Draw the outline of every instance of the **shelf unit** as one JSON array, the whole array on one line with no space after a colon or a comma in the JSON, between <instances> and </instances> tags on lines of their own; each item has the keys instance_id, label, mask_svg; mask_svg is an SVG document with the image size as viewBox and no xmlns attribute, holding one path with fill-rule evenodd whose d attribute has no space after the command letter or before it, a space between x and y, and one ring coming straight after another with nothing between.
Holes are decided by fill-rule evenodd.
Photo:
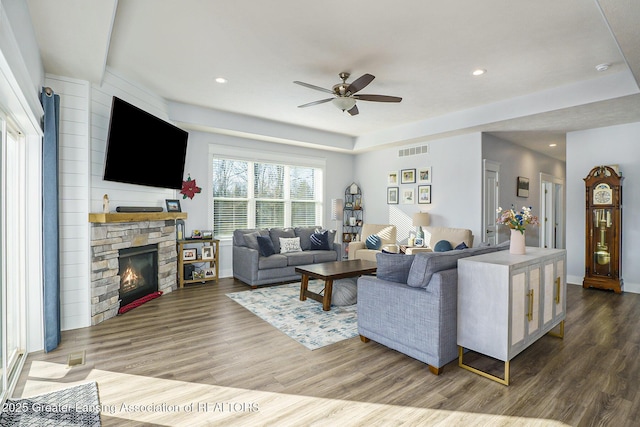
<instances>
[{"instance_id":1,"label":"shelf unit","mask_svg":"<svg viewBox=\"0 0 640 427\"><path fill-rule=\"evenodd\" d=\"M202 283L210 281L218 281L219 275L219 240L212 238L200 238L198 239L187 239L177 240L178 270L178 284L179 288L183 288L185 284L196 283ZM209 266L195 271L204 273L208 271L207 275L200 278L185 279L184 274L184 269L185 265L198 264L208 264ZM184 259L184 253L185 249L191 249L196 251L196 259ZM212 259L202 259L203 251L212 251ZM209 247L213 249L205 250L204 247ZM193 247L184 247L186 246L195 246Z\"/></svg>"},{"instance_id":2,"label":"shelf unit","mask_svg":"<svg viewBox=\"0 0 640 427\"><path fill-rule=\"evenodd\" d=\"M344 258L348 258L347 249L350 242L359 240L361 233L363 222L362 193L358 185L352 182L345 190L343 213L343 227L342 242L343 248L342 252Z\"/></svg>"}]
</instances>

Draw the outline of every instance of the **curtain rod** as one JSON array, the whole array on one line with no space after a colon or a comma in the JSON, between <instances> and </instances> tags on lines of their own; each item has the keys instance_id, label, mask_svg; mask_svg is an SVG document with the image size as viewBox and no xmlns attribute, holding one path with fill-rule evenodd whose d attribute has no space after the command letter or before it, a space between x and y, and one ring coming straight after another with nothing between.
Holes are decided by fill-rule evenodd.
<instances>
[{"instance_id":1,"label":"curtain rod","mask_svg":"<svg viewBox=\"0 0 640 427\"><path fill-rule=\"evenodd\" d=\"M48 95L46 96L51 96L53 94L53 90L49 87L45 87L44 90L44 92Z\"/></svg>"}]
</instances>

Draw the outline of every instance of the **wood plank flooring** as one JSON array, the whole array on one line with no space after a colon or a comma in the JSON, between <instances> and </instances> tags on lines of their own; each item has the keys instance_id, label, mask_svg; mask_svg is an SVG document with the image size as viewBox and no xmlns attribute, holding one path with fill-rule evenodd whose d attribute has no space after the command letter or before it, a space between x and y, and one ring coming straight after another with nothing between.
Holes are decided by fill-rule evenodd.
<instances>
[{"instance_id":1,"label":"wood plank flooring","mask_svg":"<svg viewBox=\"0 0 640 427\"><path fill-rule=\"evenodd\" d=\"M436 425L445 426L635 426L640 425L640 295L627 293L619 295L607 291L585 290L575 285L568 285L565 339L545 336L511 361L511 385L507 387L459 368L456 361L446 365L441 376L432 376L425 364L373 342L363 343L356 337L311 352L224 295L250 288L232 279L222 279L219 284L193 285L162 296L127 313L93 327L63 332L61 346L53 352L29 354L13 397L26 397L84 382L97 380L102 404L102 421L105 426L291 425L394 426ZM67 368L68 354L86 350L86 364Z\"/></svg>"}]
</instances>

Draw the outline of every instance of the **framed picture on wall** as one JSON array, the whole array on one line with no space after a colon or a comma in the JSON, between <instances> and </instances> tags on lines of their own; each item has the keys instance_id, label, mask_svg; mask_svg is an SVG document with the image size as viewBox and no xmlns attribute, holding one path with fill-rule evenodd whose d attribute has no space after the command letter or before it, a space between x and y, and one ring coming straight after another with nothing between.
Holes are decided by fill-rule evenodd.
<instances>
[{"instance_id":1,"label":"framed picture on wall","mask_svg":"<svg viewBox=\"0 0 640 427\"><path fill-rule=\"evenodd\" d=\"M394 185L398 185L398 171L389 171L387 177L387 184L392 186Z\"/></svg>"},{"instance_id":2,"label":"framed picture on wall","mask_svg":"<svg viewBox=\"0 0 640 427\"><path fill-rule=\"evenodd\" d=\"M527 178L518 176L517 179L517 197L521 197L525 198L529 197L529 179Z\"/></svg>"},{"instance_id":3,"label":"framed picture on wall","mask_svg":"<svg viewBox=\"0 0 640 427\"><path fill-rule=\"evenodd\" d=\"M431 167L428 167L424 168L418 169L418 183L431 183Z\"/></svg>"},{"instance_id":4,"label":"framed picture on wall","mask_svg":"<svg viewBox=\"0 0 640 427\"><path fill-rule=\"evenodd\" d=\"M399 199L398 195L399 189L398 187L388 187L387 190L387 204L397 204L399 203Z\"/></svg>"},{"instance_id":5,"label":"framed picture on wall","mask_svg":"<svg viewBox=\"0 0 640 427\"><path fill-rule=\"evenodd\" d=\"M402 170L401 171L401 184L405 184L414 183L416 182L416 169L404 169Z\"/></svg>"},{"instance_id":6,"label":"framed picture on wall","mask_svg":"<svg viewBox=\"0 0 640 427\"><path fill-rule=\"evenodd\" d=\"M414 204L415 202L415 191L412 187L411 189L403 189L402 192L402 198L403 204Z\"/></svg>"},{"instance_id":7,"label":"framed picture on wall","mask_svg":"<svg viewBox=\"0 0 640 427\"><path fill-rule=\"evenodd\" d=\"M418 204L430 204L431 202L431 185L419 185L418 188Z\"/></svg>"}]
</instances>

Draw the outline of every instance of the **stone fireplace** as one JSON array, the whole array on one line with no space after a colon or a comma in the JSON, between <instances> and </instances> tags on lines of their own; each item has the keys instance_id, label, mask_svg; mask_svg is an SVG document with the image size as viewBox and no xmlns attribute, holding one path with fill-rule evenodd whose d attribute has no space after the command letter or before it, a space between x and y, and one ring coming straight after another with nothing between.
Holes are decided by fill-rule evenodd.
<instances>
[{"instance_id":1,"label":"stone fireplace","mask_svg":"<svg viewBox=\"0 0 640 427\"><path fill-rule=\"evenodd\" d=\"M167 293L177 289L177 259L175 229L175 218L186 218L186 214L166 213L139 213L131 214L110 213L106 214L89 214L91 225L91 324L95 325L117 315L121 304L120 254L134 253L153 248L155 263L151 277L155 276L157 290ZM134 294L131 298L136 299L142 296Z\"/></svg>"}]
</instances>

